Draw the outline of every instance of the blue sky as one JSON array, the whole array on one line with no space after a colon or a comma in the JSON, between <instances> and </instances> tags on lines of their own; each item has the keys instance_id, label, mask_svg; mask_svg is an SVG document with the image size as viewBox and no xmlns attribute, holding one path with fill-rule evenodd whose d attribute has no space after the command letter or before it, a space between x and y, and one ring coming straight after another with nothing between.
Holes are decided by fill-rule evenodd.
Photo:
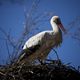
<instances>
[{"instance_id":1,"label":"blue sky","mask_svg":"<svg viewBox=\"0 0 80 80\"><path fill-rule=\"evenodd\" d=\"M11 36L16 40L20 37L21 33L23 30L23 24L25 20L24 15L24 5L26 8L26 12L28 12L31 7L33 0L27 0L22 4L15 3L17 4L12 4L7 1L3 0L4 1L3 3L0 7L0 27L2 27L8 34L10 31ZM53 12L55 16L56 15L60 16L62 22L65 28L68 29L69 25L68 24L72 21L74 21L77 16L80 16L80 0L40 0L40 2L38 6L37 12L35 12L35 14L47 12ZM72 65L77 67L79 64L80 66L80 43L79 43L75 40L73 39L69 36L64 36L63 34L64 39L62 45L58 48L55 50L57 51L59 56L61 60L65 63L71 62L71 66ZM0 62L1 64L6 61L8 53L7 53L6 49L5 40L1 39L5 36L1 33L3 32L0 32ZM35 34L41 31L51 29L51 27L49 23L49 21L46 22L48 23L43 22L43 24L39 25L39 30L35 32L31 32ZM55 56L56 55L52 53L52 50L51 53L49 56L49 58L54 59ZM33 35L32 33L31 36ZM34 29L33 31L35 31Z\"/></svg>"}]
</instances>

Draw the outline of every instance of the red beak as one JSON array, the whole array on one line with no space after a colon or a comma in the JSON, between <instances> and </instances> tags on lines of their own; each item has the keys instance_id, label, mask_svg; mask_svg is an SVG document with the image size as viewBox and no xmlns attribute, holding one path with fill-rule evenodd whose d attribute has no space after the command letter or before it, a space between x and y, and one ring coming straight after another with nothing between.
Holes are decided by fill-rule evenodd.
<instances>
[{"instance_id":1,"label":"red beak","mask_svg":"<svg viewBox=\"0 0 80 80\"><path fill-rule=\"evenodd\" d=\"M62 24L61 22L59 25L59 26L64 33L66 33L66 30Z\"/></svg>"}]
</instances>

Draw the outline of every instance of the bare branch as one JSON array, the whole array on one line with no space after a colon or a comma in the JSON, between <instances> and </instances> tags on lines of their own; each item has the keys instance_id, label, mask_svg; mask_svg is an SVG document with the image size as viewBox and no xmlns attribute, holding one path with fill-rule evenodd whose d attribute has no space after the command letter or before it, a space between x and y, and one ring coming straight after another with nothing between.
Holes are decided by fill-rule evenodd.
<instances>
[{"instance_id":1,"label":"bare branch","mask_svg":"<svg viewBox=\"0 0 80 80\"><path fill-rule=\"evenodd\" d=\"M74 19L76 20L74 20L68 24L67 29L68 33L66 34L69 36L73 39L78 40L80 43L80 16L78 16Z\"/></svg>"},{"instance_id":2,"label":"bare branch","mask_svg":"<svg viewBox=\"0 0 80 80\"><path fill-rule=\"evenodd\" d=\"M8 55L9 59L7 60L11 60L11 58L10 51L8 46L7 39L5 42Z\"/></svg>"},{"instance_id":3,"label":"bare branch","mask_svg":"<svg viewBox=\"0 0 80 80\"><path fill-rule=\"evenodd\" d=\"M4 34L5 38L3 39L7 39L10 44L14 49L15 47L15 46L11 38L11 35L9 34L4 30L0 27L0 31Z\"/></svg>"},{"instance_id":4,"label":"bare branch","mask_svg":"<svg viewBox=\"0 0 80 80\"><path fill-rule=\"evenodd\" d=\"M46 22L49 21L50 17L54 15L54 13L52 12L44 12L44 13L37 15L34 19L33 17L33 22L34 24L38 24L42 22Z\"/></svg>"},{"instance_id":5,"label":"bare branch","mask_svg":"<svg viewBox=\"0 0 80 80\"><path fill-rule=\"evenodd\" d=\"M77 37L73 35L72 38L76 39L76 40L80 41L80 37Z\"/></svg>"},{"instance_id":6,"label":"bare branch","mask_svg":"<svg viewBox=\"0 0 80 80\"><path fill-rule=\"evenodd\" d=\"M32 18L34 13L38 6L40 0L34 0L32 6L30 10L27 14L28 15L25 15L26 20L24 26L25 27L20 38L18 39L15 50L13 52L14 56L16 56L20 53L22 44L24 43L25 38L28 34L33 26L32 25Z\"/></svg>"},{"instance_id":7,"label":"bare branch","mask_svg":"<svg viewBox=\"0 0 80 80\"><path fill-rule=\"evenodd\" d=\"M80 27L79 24L80 26L80 16L79 16L74 19L76 20L73 20L73 21L69 23L67 27L68 27L67 30L69 31L76 27L76 28Z\"/></svg>"}]
</instances>

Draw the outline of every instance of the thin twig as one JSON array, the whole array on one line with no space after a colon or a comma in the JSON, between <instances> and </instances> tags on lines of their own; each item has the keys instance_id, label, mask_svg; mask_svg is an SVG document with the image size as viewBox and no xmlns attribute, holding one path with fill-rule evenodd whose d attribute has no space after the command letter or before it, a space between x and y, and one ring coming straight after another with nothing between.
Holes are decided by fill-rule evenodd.
<instances>
[{"instance_id":1,"label":"thin twig","mask_svg":"<svg viewBox=\"0 0 80 80\"><path fill-rule=\"evenodd\" d=\"M13 43L11 38L9 37L11 37L10 34L8 34L5 30L0 27L0 30L4 35L12 47L15 48L15 47L14 43Z\"/></svg>"},{"instance_id":2,"label":"thin twig","mask_svg":"<svg viewBox=\"0 0 80 80\"><path fill-rule=\"evenodd\" d=\"M5 42L7 50L8 56L9 56L9 60L11 60L11 58L10 51L8 46L7 39Z\"/></svg>"},{"instance_id":3,"label":"thin twig","mask_svg":"<svg viewBox=\"0 0 80 80\"><path fill-rule=\"evenodd\" d=\"M40 0L36 1L38 0L33 1L33 2L32 6L30 10L27 14L29 14L27 16L25 15L26 20L25 23L24 27L25 25L25 27L20 38L18 40L18 44L17 42L16 47L14 51L13 50L14 57L18 55L20 53L21 47L24 42L25 38L30 31L31 28L33 24L32 24L31 20L32 22L32 16L35 11L37 8ZM35 26L33 26L33 27L34 27Z\"/></svg>"},{"instance_id":4,"label":"thin twig","mask_svg":"<svg viewBox=\"0 0 80 80\"><path fill-rule=\"evenodd\" d=\"M1 72L0 71L0 75L5 76L5 74Z\"/></svg>"}]
</instances>

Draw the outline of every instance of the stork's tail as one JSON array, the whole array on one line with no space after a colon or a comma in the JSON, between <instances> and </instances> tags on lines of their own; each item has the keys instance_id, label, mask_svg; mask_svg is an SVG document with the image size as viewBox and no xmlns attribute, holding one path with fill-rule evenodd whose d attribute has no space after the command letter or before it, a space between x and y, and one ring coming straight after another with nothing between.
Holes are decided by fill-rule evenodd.
<instances>
[{"instance_id":1,"label":"stork's tail","mask_svg":"<svg viewBox=\"0 0 80 80\"><path fill-rule=\"evenodd\" d=\"M26 59L26 61L28 57L31 53L32 52L28 49L23 49L25 50L22 50L18 58L17 62L19 63Z\"/></svg>"}]
</instances>

